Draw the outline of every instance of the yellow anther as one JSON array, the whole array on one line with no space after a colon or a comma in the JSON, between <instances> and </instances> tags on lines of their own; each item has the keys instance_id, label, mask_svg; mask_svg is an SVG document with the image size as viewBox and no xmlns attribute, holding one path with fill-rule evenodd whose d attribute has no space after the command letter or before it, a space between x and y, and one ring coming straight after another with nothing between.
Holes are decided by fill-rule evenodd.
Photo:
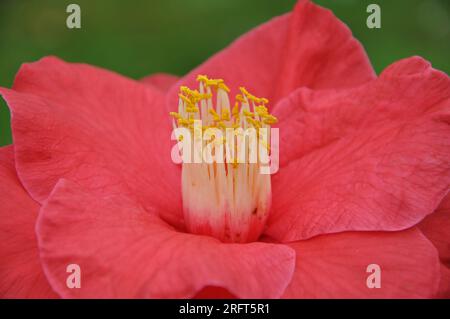
<instances>
[{"instance_id":1,"label":"yellow anther","mask_svg":"<svg viewBox=\"0 0 450 319\"><path fill-rule=\"evenodd\" d=\"M242 102L240 103L246 102L246 101L243 96L244 95L239 94L235 96L236 101Z\"/></svg>"},{"instance_id":2,"label":"yellow anther","mask_svg":"<svg viewBox=\"0 0 450 319\"><path fill-rule=\"evenodd\" d=\"M184 102L188 104L192 104L192 101L187 97L180 93L179 96Z\"/></svg>"},{"instance_id":3,"label":"yellow anther","mask_svg":"<svg viewBox=\"0 0 450 319\"><path fill-rule=\"evenodd\" d=\"M228 109L222 109L222 120L227 121L231 120L230 119L230 114Z\"/></svg>"},{"instance_id":4,"label":"yellow anther","mask_svg":"<svg viewBox=\"0 0 450 319\"><path fill-rule=\"evenodd\" d=\"M220 117L218 113L213 109L210 109L209 112L213 117L214 121L220 121Z\"/></svg>"},{"instance_id":5,"label":"yellow anther","mask_svg":"<svg viewBox=\"0 0 450 319\"><path fill-rule=\"evenodd\" d=\"M255 116L253 115L255 114L246 110L243 110L243 112L244 116L251 117Z\"/></svg>"},{"instance_id":6,"label":"yellow anther","mask_svg":"<svg viewBox=\"0 0 450 319\"><path fill-rule=\"evenodd\" d=\"M180 86L180 92L187 94L188 94L192 91L186 86Z\"/></svg>"},{"instance_id":7,"label":"yellow anther","mask_svg":"<svg viewBox=\"0 0 450 319\"><path fill-rule=\"evenodd\" d=\"M221 83L223 83L223 80L221 79L208 79L210 80L206 81L206 85L209 86L216 86L216 87Z\"/></svg>"},{"instance_id":8,"label":"yellow anther","mask_svg":"<svg viewBox=\"0 0 450 319\"><path fill-rule=\"evenodd\" d=\"M243 95L247 96L248 94L249 96L249 92L244 88L246 87L239 87L239 89Z\"/></svg>"},{"instance_id":9,"label":"yellow anther","mask_svg":"<svg viewBox=\"0 0 450 319\"><path fill-rule=\"evenodd\" d=\"M263 116L268 114L268 110L267 107L266 107L262 105L258 106L255 106L255 110L256 112L259 116Z\"/></svg>"},{"instance_id":10,"label":"yellow anther","mask_svg":"<svg viewBox=\"0 0 450 319\"><path fill-rule=\"evenodd\" d=\"M223 82L219 82L221 83L218 83L218 88L222 89L228 93L230 92L230 90L227 85Z\"/></svg>"},{"instance_id":11,"label":"yellow anther","mask_svg":"<svg viewBox=\"0 0 450 319\"><path fill-rule=\"evenodd\" d=\"M186 109L187 112L190 113L197 113L199 112L199 108L195 106L188 106Z\"/></svg>"},{"instance_id":12,"label":"yellow anther","mask_svg":"<svg viewBox=\"0 0 450 319\"><path fill-rule=\"evenodd\" d=\"M253 126L256 128L260 128L261 127L261 123L258 121L250 117L248 117L246 118L247 122L248 122Z\"/></svg>"},{"instance_id":13,"label":"yellow anther","mask_svg":"<svg viewBox=\"0 0 450 319\"><path fill-rule=\"evenodd\" d=\"M234 117L238 117L239 115L239 103L237 102L236 101L235 105L232 110L232 114Z\"/></svg>"},{"instance_id":14,"label":"yellow anther","mask_svg":"<svg viewBox=\"0 0 450 319\"><path fill-rule=\"evenodd\" d=\"M190 89L185 86L180 86L180 90L183 94L180 93L179 96L182 100L189 104L194 104L204 99L208 99L212 97L212 94L208 93L202 93L204 94L199 93L199 91Z\"/></svg>"},{"instance_id":15,"label":"yellow anther","mask_svg":"<svg viewBox=\"0 0 450 319\"><path fill-rule=\"evenodd\" d=\"M198 75L196 79L196 80L200 82L204 82L208 81L208 77L205 75Z\"/></svg>"},{"instance_id":16,"label":"yellow anther","mask_svg":"<svg viewBox=\"0 0 450 319\"><path fill-rule=\"evenodd\" d=\"M269 115L264 116L264 118L263 122L266 124L274 124L278 122L278 119L274 116L269 114Z\"/></svg>"},{"instance_id":17,"label":"yellow anther","mask_svg":"<svg viewBox=\"0 0 450 319\"><path fill-rule=\"evenodd\" d=\"M197 81L202 82L206 86L211 86L223 89L224 90L227 92L231 91L230 90L225 84L223 79L209 79L207 76L203 75L198 75L196 79Z\"/></svg>"},{"instance_id":18,"label":"yellow anther","mask_svg":"<svg viewBox=\"0 0 450 319\"><path fill-rule=\"evenodd\" d=\"M202 99L207 99L212 98L212 94L208 93L203 93L205 94L199 94L199 98Z\"/></svg>"},{"instance_id":19,"label":"yellow anther","mask_svg":"<svg viewBox=\"0 0 450 319\"><path fill-rule=\"evenodd\" d=\"M188 91L190 91L190 89L186 86L180 86L180 92L185 93Z\"/></svg>"},{"instance_id":20,"label":"yellow anther","mask_svg":"<svg viewBox=\"0 0 450 319\"><path fill-rule=\"evenodd\" d=\"M177 121L178 125L181 126L185 126L189 124L188 120L183 118L179 118Z\"/></svg>"},{"instance_id":21,"label":"yellow anther","mask_svg":"<svg viewBox=\"0 0 450 319\"><path fill-rule=\"evenodd\" d=\"M177 112L170 112L170 114L169 112L170 116L175 117L173 118L179 119L183 117Z\"/></svg>"},{"instance_id":22,"label":"yellow anther","mask_svg":"<svg viewBox=\"0 0 450 319\"><path fill-rule=\"evenodd\" d=\"M192 94L195 101L199 101L203 99L207 99L212 97L212 95L207 93L202 94L197 91Z\"/></svg>"},{"instance_id":23,"label":"yellow anther","mask_svg":"<svg viewBox=\"0 0 450 319\"><path fill-rule=\"evenodd\" d=\"M195 91L190 89L186 87L183 87L180 89L181 91L180 95L182 93L186 95L186 97L190 99L191 98L195 95Z\"/></svg>"},{"instance_id":24,"label":"yellow anther","mask_svg":"<svg viewBox=\"0 0 450 319\"><path fill-rule=\"evenodd\" d=\"M242 93L245 97L247 97L248 100L254 101L256 98L256 97L249 93L244 87L241 87L239 88Z\"/></svg>"},{"instance_id":25,"label":"yellow anther","mask_svg":"<svg viewBox=\"0 0 450 319\"><path fill-rule=\"evenodd\" d=\"M266 104L269 102L268 99L264 98L259 98L251 94L243 87L239 87L239 88L243 95L247 97L247 99L252 101L255 103L262 104Z\"/></svg>"}]
</instances>

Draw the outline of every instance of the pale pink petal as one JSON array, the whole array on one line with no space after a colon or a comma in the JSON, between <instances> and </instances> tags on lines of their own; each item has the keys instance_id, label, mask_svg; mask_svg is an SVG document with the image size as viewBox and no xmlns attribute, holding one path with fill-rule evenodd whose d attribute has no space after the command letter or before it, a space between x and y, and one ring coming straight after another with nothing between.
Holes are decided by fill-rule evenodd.
<instances>
[{"instance_id":1,"label":"pale pink petal","mask_svg":"<svg viewBox=\"0 0 450 319\"><path fill-rule=\"evenodd\" d=\"M35 232L35 223L40 206L30 198L20 183L15 172L13 146L0 147L0 270L0 298L57 298L45 277L40 263Z\"/></svg>"},{"instance_id":2,"label":"pale pink petal","mask_svg":"<svg viewBox=\"0 0 450 319\"><path fill-rule=\"evenodd\" d=\"M273 106L281 98L297 88L303 86L316 89L353 87L373 79L375 75L365 52L359 42L352 37L351 31L328 10L318 6L308 1L299 1L291 13L275 18L247 33L242 36L226 48L215 55L181 79L179 83L192 87L196 86L195 79L198 74L205 74L213 78L223 78L233 91L237 91L238 87L243 85L256 95L268 97ZM177 107L177 85L169 91L168 106L171 110Z\"/></svg>"},{"instance_id":3,"label":"pale pink petal","mask_svg":"<svg viewBox=\"0 0 450 319\"><path fill-rule=\"evenodd\" d=\"M12 130L15 147L16 167L24 186L34 199L42 203L48 196L59 178L66 177L83 185L98 194L127 194L145 207L156 206L159 212L167 212L164 217L174 223L181 224L180 171L171 159L170 120L164 108L164 94L147 86L105 70L83 64L66 63L56 58L48 57L34 63L23 65L17 76L12 90L0 88L0 92L8 103L12 113Z\"/></svg>"},{"instance_id":4,"label":"pale pink petal","mask_svg":"<svg viewBox=\"0 0 450 319\"><path fill-rule=\"evenodd\" d=\"M353 230L401 230L416 224L427 215L432 213L450 187L450 80L445 74L431 68L428 63L417 57L396 63L389 68L375 81L355 89L336 91L314 91L300 89L282 102L277 114L280 119L280 155L281 167L279 173L273 176L273 202L268 234L281 241L293 241L321 234Z\"/></svg>"},{"instance_id":5,"label":"pale pink petal","mask_svg":"<svg viewBox=\"0 0 450 319\"><path fill-rule=\"evenodd\" d=\"M284 298L428 298L436 295L440 279L440 266L436 250L430 242L416 229L411 229L406 231L390 233L364 232L346 233L320 236L309 240L288 244L295 249L297 254L296 270L292 281L286 290ZM369 288L367 284L369 278L369 284L375 284L374 272L380 270L380 288ZM378 270L375 266L367 267L375 264L379 266Z\"/></svg>"},{"instance_id":6,"label":"pale pink petal","mask_svg":"<svg viewBox=\"0 0 450 319\"><path fill-rule=\"evenodd\" d=\"M177 82L179 78L179 77L171 74L163 73L157 73L145 77L140 80L142 83L147 84L162 91L163 92L167 92L171 86Z\"/></svg>"},{"instance_id":7,"label":"pale pink petal","mask_svg":"<svg viewBox=\"0 0 450 319\"><path fill-rule=\"evenodd\" d=\"M293 250L283 245L260 243L238 244L224 244L211 237L194 235L178 232L158 218L123 198L93 196L81 190L70 181L61 180L41 210L37 228L42 261L53 288L64 297L87 298L97 297L106 298L122 297L127 298L181 298L192 297L203 288L209 286L222 287L234 295L244 298L272 298L280 296L290 281L294 267L295 256ZM69 289L66 285L67 274L64 270L68 264L76 264L81 267L81 289Z\"/></svg>"}]
</instances>

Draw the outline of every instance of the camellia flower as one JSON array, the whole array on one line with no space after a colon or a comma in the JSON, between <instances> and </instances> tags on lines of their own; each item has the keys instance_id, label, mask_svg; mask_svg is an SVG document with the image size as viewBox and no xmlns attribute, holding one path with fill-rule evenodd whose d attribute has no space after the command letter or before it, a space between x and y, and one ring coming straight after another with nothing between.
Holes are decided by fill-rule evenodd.
<instances>
[{"instance_id":1,"label":"camellia flower","mask_svg":"<svg viewBox=\"0 0 450 319\"><path fill-rule=\"evenodd\" d=\"M329 12L307 1L299 1L292 13L278 17L246 34L181 79L163 74L153 75L139 82L85 64L72 64L50 57L21 67L11 89L0 88L12 114L13 145L0 148L0 296L10 298L30 297L45 298L110 297L141 298L228 297L250 298L449 297L450 275L450 201L448 195L450 180L450 81L447 75L434 69L423 58L415 57L393 63L377 78L364 51L348 29ZM260 111L274 117L270 124L279 129L279 171L259 182L258 192L240 182L233 183L246 204L235 210L214 204L214 196L231 196L221 187L218 195L211 189L201 195L195 190L213 185L225 185L223 181L213 182L200 172L182 177L182 173L193 173L172 162L172 125L169 112L178 112L180 87L198 87L197 75L224 79L227 88L209 82L213 94L236 93L243 84L247 93L267 98ZM67 284L67 265L78 264L81 270L81 288L70 288ZM381 272L381 287L367 285L369 265L378 265ZM248 223L254 213L262 219L255 224ZM224 175L231 174L234 167L229 167ZM249 103L250 94L241 98Z\"/></svg>"}]
</instances>

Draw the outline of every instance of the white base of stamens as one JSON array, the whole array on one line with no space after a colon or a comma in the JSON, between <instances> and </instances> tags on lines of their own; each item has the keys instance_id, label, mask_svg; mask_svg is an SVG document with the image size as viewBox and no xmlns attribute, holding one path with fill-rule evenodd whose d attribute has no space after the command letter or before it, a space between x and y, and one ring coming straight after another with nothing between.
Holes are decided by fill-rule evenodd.
<instances>
[{"instance_id":1,"label":"white base of stamens","mask_svg":"<svg viewBox=\"0 0 450 319\"><path fill-rule=\"evenodd\" d=\"M189 163L182 163L182 190L184 217L188 230L192 233L212 236L224 242L249 242L257 240L263 230L271 204L271 186L270 175L259 173L259 164L242 164L232 165L225 163L201 164Z\"/></svg>"}]
</instances>

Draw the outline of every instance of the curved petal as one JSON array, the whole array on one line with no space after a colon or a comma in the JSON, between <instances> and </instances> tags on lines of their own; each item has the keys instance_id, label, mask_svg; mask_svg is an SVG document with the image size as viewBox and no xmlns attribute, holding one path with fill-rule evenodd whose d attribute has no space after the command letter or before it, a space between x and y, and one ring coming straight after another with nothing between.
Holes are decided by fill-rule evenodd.
<instances>
[{"instance_id":1,"label":"curved petal","mask_svg":"<svg viewBox=\"0 0 450 319\"><path fill-rule=\"evenodd\" d=\"M180 171L171 160L170 121L163 107L164 95L156 90L108 71L82 64L70 64L49 56L34 63L23 65L18 73L12 90L0 88L0 92L8 103L12 113L12 130L15 147L16 165L19 177L27 190L35 200L42 203L48 196L59 178L66 177L89 187L91 191L100 194L126 194L137 201L145 207L156 206L162 212L167 212L165 217L173 222L181 221Z\"/></svg>"},{"instance_id":2,"label":"curved petal","mask_svg":"<svg viewBox=\"0 0 450 319\"><path fill-rule=\"evenodd\" d=\"M37 217L39 206L36 202L32 200L23 188L18 179L15 171L13 146L0 147L0 261L0 298L53 298L58 297L51 288L43 273L39 257L35 231L35 222Z\"/></svg>"},{"instance_id":3,"label":"curved petal","mask_svg":"<svg viewBox=\"0 0 450 319\"><path fill-rule=\"evenodd\" d=\"M271 298L280 296L292 277L295 257L293 250L283 245L261 243L239 244L224 244L213 238L177 232L157 217L144 211L133 203L122 198L110 197L99 198L82 191L70 181L61 180L41 210L37 228L41 258L50 281L55 290L64 297L141 298L181 298L192 297L205 286L222 287L238 297L247 298ZM81 289L68 289L65 283L67 274L62 271L68 264L78 264L81 269Z\"/></svg>"},{"instance_id":4,"label":"curved petal","mask_svg":"<svg viewBox=\"0 0 450 319\"><path fill-rule=\"evenodd\" d=\"M426 217L418 226L424 234L435 246L439 252L440 257L442 262L448 267L450 267L450 194L448 194L441 203L435 212Z\"/></svg>"},{"instance_id":5,"label":"curved petal","mask_svg":"<svg viewBox=\"0 0 450 319\"><path fill-rule=\"evenodd\" d=\"M205 287L196 294L193 298L196 299L236 299L236 296L232 294L227 290L223 288L219 287L212 286L209 286Z\"/></svg>"},{"instance_id":6,"label":"curved petal","mask_svg":"<svg viewBox=\"0 0 450 319\"><path fill-rule=\"evenodd\" d=\"M441 298L450 299L450 268L446 267L446 266L441 264L441 277L438 294L437 294L436 298Z\"/></svg>"},{"instance_id":7,"label":"curved petal","mask_svg":"<svg viewBox=\"0 0 450 319\"><path fill-rule=\"evenodd\" d=\"M416 224L427 215L433 212L447 192L450 184L450 80L445 74L432 69L427 62L419 58L412 58L397 63L389 68L375 81L355 89L338 91L312 91L301 89L282 102L277 115L280 119L280 172L273 177L273 205L267 234L281 241L293 241L321 234L355 230L401 230Z\"/></svg>"},{"instance_id":8,"label":"curved petal","mask_svg":"<svg viewBox=\"0 0 450 319\"><path fill-rule=\"evenodd\" d=\"M321 236L308 240L289 244L297 253L296 270L291 283L286 290L283 298L426 298L433 297L438 289L440 277L440 265L435 247L416 229L411 229L402 232L388 233L365 232L345 233ZM369 288L367 283L371 284L375 283L376 271L380 276L380 288ZM379 265L379 270L374 267L369 265Z\"/></svg>"},{"instance_id":9,"label":"curved petal","mask_svg":"<svg viewBox=\"0 0 450 319\"><path fill-rule=\"evenodd\" d=\"M304 86L316 89L353 87L374 79L375 75L364 50L357 40L352 37L351 31L328 10L318 6L308 1L299 1L292 13L275 18L242 36L226 48L212 57L180 80L180 84L196 87L195 79L198 74L205 74L214 78L223 78L232 91L236 93L239 86L244 85L254 94L267 97L273 105L280 99L295 89ZM177 106L178 94L175 86L169 93L168 100L169 109L173 109Z\"/></svg>"},{"instance_id":10,"label":"curved petal","mask_svg":"<svg viewBox=\"0 0 450 319\"><path fill-rule=\"evenodd\" d=\"M163 73L156 73L145 77L140 80L142 83L147 84L162 91L163 92L167 92L172 85L176 83L179 79L179 77L171 74Z\"/></svg>"}]
</instances>

